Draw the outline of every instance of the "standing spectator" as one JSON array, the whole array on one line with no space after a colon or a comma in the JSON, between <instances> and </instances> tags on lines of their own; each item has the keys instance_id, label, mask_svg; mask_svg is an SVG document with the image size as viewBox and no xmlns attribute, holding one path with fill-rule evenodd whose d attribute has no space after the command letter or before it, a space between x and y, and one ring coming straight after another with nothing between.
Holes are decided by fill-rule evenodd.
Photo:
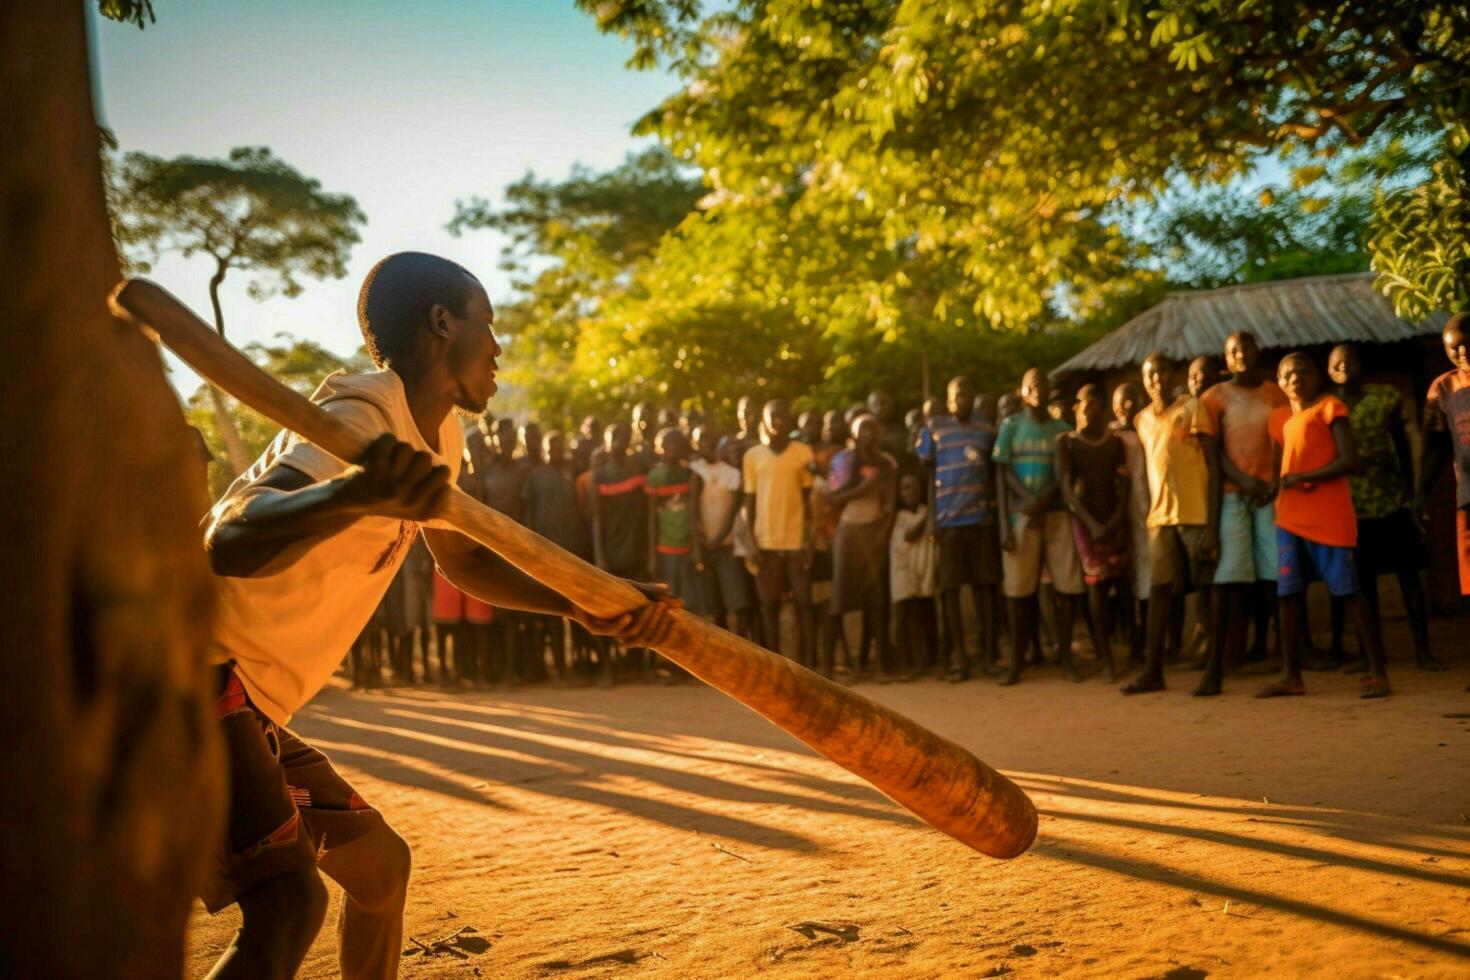
<instances>
[{"instance_id":1,"label":"standing spectator","mask_svg":"<svg viewBox=\"0 0 1470 980\"><path fill-rule=\"evenodd\" d=\"M738 469L718 457L721 440L711 424L699 424L692 431L695 457L689 464L701 481L695 514L695 532L700 541L704 560L703 589L706 610L717 624L745 637L750 637L749 619L751 603L750 590L743 566L734 552L734 526L738 517L742 488L742 475Z\"/></svg>"},{"instance_id":2,"label":"standing spectator","mask_svg":"<svg viewBox=\"0 0 1470 980\"><path fill-rule=\"evenodd\" d=\"M1116 586L1125 605L1131 604L1131 591L1128 586L1129 557L1127 453L1121 440L1108 427L1102 390L1093 383L1080 388L1075 403L1076 431L1058 436L1056 453L1059 490L1072 515L1071 521L1088 596L1091 614L1089 624L1096 656L1103 662L1107 681L1115 681L1116 671L1109 643L1111 631L1107 594L1110 585Z\"/></svg>"},{"instance_id":3,"label":"standing spectator","mask_svg":"<svg viewBox=\"0 0 1470 980\"><path fill-rule=\"evenodd\" d=\"M1347 407L1335 397L1324 393L1318 368L1304 353L1288 354L1278 365L1278 382L1290 400L1290 406L1275 410L1271 418L1271 436L1282 448L1279 488L1276 510L1279 572L1277 591L1280 603L1284 653L1281 679L1257 692L1258 698L1303 694L1301 622L1305 619L1305 588L1310 577L1321 577L1331 595L1344 598L1351 621L1366 643L1370 665L1369 672L1362 680L1362 698L1383 697L1390 693L1383 647L1377 620L1359 590L1353 550L1357 542L1357 527L1347 475L1357 468L1357 454Z\"/></svg>"},{"instance_id":4,"label":"standing spectator","mask_svg":"<svg viewBox=\"0 0 1470 980\"><path fill-rule=\"evenodd\" d=\"M654 426L656 422L656 410L647 402L640 402L634 405L631 414L632 423L630 449L630 456L637 464L641 472L646 474L656 462L653 443L657 430Z\"/></svg>"},{"instance_id":5,"label":"standing spectator","mask_svg":"<svg viewBox=\"0 0 1470 980\"><path fill-rule=\"evenodd\" d=\"M1122 689L1126 695L1164 690L1163 658L1171 595L1179 584L1207 589L1218 553L1218 473L1212 437L1199 434L1199 405L1186 392L1170 399L1178 378L1173 364L1165 355L1155 352L1142 365L1143 385L1151 400L1135 417L1135 427L1144 448L1150 495L1148 562L1151 589L1146 630L1146 660L1141 674Z\"/></svg>"},{"instance_id":6,"label":"standing spectator","mask_svg":"<svg viewBox=\"0 0 1470 980\"><path fill-rule=\"evenodd\" d=\"M760 408L754 396L744 395L737 401L737 432L732 442L733 450L737 458L736 465L743 469L743 459L746 452L760 443Z\"/></svg>"},{"instance_id":7,"label":"standing spectator","mask_svg":"<svg viewBox=\"0 0 1470 980\"><path fill-rule=\"evenodd\" d=\"M1421 535L1410 511L1413 463L1399 391L1390 385L1364 384L1358 354L1350 344L1336 346L1329 355L1328 373L1335 386L1334 395L1348 407L1360 466L1348 479L1359 533L1355 556L1362 590L1376 619L1380 618L1377 576L1391 572L1397 578L1410 625L1417 667L1433 672L1446 669L1430 652L1427 599L1419 576L1427 561ZM1332 603L1333 651L1341 653L1345 606L1340 599Z\"/></svg>"},{"instance_id":8,"label":"standing spectator","mask_svg":"<svg viewBox=\"0 0 1470 980\"><path fill-rule=\"evenodd\" d=\"M923 482L918 475L910 473L899 477L898 504L890 539L890 589L895 611L897 642L897 665L900 676L909 677L916 670L924 670L938 658L938 636L934 603L936 588L934 537L930 532Z\"/></svg>"},{"instance_id":9,"label":"standing spectator","mask_svg":"<svg viewBox=\"0 0 1470 980\"><path fill-rule=\"evenodd\" d=\"M1422 526L1428 527L1429 515L1427 503L1428 494L1441 473L1447 457L1452 459L1456 485L1456 531L1460 590L1462 595L1470 595L1470 351L1466 333L1470 331L1470 314L1456 313L1447 322L1442 334L1443 347L1453 369L1438 377L1430 386L1424 412L1425 450L1420 479L1415 498L1415 509Z\"/></svg>"},{"instance_id":10,"label":"standing spectator","mask_svg":"<svg viewBox=\"0 0 1470 980\"><path fill-rule=\"evenodd\" d=\"M855 421L853 445L834 456L829 472L828 502L838 510L837 528L832 545L833 585L830 614L833 636L842 630L844 615L855 610L863 614L863 639L858 656L858 672L865 670L868 651L875 641L880 675L885 671L885 591L881 577L887 574L885 562L897 465L892 456L878 448L879 425L875 417L866 414Z\"/></svg>"},{"instance_id":11,"label":"standing spectator","mask_svg":"<svg viewBox=\"0 0 1470 980\"><path fill-rule=\"evenodd\" d=\"M912 445L909 441L901 420L896 417L895 404L891 395L885 391L875 389L866 398L865 411L877 421L879 428L877 447L897 460L902 456L912 452ZM855 421L855 416L849 422Z\"/></svg>"},{"instance_id":12,"label":"standing spectator","mask_svg":"<svg viewBox=\"0 0 1470 980\"><path fill-rule=\"evenodd\" d=\"M512 685L531 678L528 669L530 655L527 640L530 615L517 611L501 610L481 623L472 618L470 632L482 663L482 672L490 683ZM522 489L529 467L516 455L520 444L520 434L513 419L507 417L496 420L492 429L492 454L480 481L484 494L482 502L522 524Z\"/></svg>"},{"instance_id":13,"label":"standing spectator","mask_svg":"<svg viewBox=\"0 0 1470 980\"><path fill-rule=\"evenodd\" d=\"M813 636L810 577L811 565L811 531L808 493L812 483L812 451L808 446L790 440L791 421L789 408L785 400L775 399L764 406L762 428L766 442L746 451L743 463L744 507L758 550L756 586L761 608L764 644L779 653L779 623L782 600L789 595L795 604L798 633L798 662L805 666L811 663Z\"/></svg>"},{"instance_id":14,"label":"standing spectator","mask_svg":"<svg viewBox=\"0 0 1470 980\"><path fill-rule=\"evenodd\" d=\"M1151 502L1144 450L1134 427L1136 416L1146 403L1145 393L1137 382L1124 382L1114 389L1112 400L1114 419L1111 427L1124 446L1129 476L1128 526L1130 537L1130 571L1134 602L1125 604L1123 611L1133 622L1127 629L1130 637L1129 666L1141 664L1143 659L1143 625L1146 621L1150 590L1148 555L1148 518Z\"/></svg>"},{"instance_id":15,"label":"standing spectator","mask_svg":"<svg viewBox=\"0 0 1470 980\"><path fill-rule=\"evenodd\" d=\"M846 446L825 441L827 428L824 423L822 437L815 443L807 443L813 450L812 485L809 495L812 551L812 596L814 608L830 608L833 586L833 568L832 545L836 535L841 508L831 501L829 476L832 461ZM849 661L846 638L840 617L814 615L814 649L820 659L819 669L828 677L832 677L837 642L842 642L845 657ZM845 423L838 417L836 430L846 432Z\"/></svg>"},{"instance_id":16,"label":"standing spectator","mask_svg":"<svg viewBox=\"0 0 1470 980\"><path fill-rule=\"evenodd\" d=\"M1015 414L1021 409L1020 400L1016 393L1011 391L1006 391L999 395L996 404L996 417L998 425Z\"/></svg>"},{"instance_id":17,"label":"standing spectator","mask_svg":"<svg viewBox=\"0 0 1470 980\"><path fill-rule=\"evenodd\" d=\"M692 435L694 429L705 423L705 417L702 411L697 408L691 407L680 416L678 426L681 432L688 437Z\"/></svg>"},{"instance_id":18,"label":"standing spectator","mask_svg":"<svg viewBox=\"0 0 1470 980\"><path fill-rule=\"evenodd\" d=\"M688 445L684 436L677 428L665 427L655 436L655 451L659 460L648 474L644 486L648 509L647 556L653 579L666 584L691 612L701 614L705 611L700 578L704 562L701 542L695 532L696 503L701 493L700 476L690 468Z\"/></svg>"},{"instance_id":19,"label":"standing spectator","mask_svg":"<svg viewBox=\"0 0 1470 980\"><path fill-rule=\"evenodd\" d=\"M572 458L574 472L579 476L591 469L594 464L594 455L600 452L603 440L603 425L596 416L588 415L583 418L578 430L578 435L573 445Z\"/></svg>"},{"instance_id":20,"label":"standing spectator","mask_svg":"<svg viewBox=\"0 0 1470 980\"><path fill-rule=\"evenodd\" d=\"M834 409L823 414L821 441L824 450L828 452L828 459L846 445L849 434L849 428L841 411Z\"/></svg>"},{"instance_id":21,"label":"standing spectator","mask_svg":"<svg viewBox=\"0 0 1470 980\"><path fill-rule=\"evenodd\" d=\"M979 422L997 426L998 400L994 394L979 391L975 396L973 403L973 417Z\"/></svg>"},{"instance_id":22,"label":"standing spectator","mask_svg":"<svg viewBox=\"0 0 1470 980\"><path fill-rule=\"evenodd\" d=\"M792 437L816 450L821 441L822 419L821 413L815 410L808 410L800 413L797 422L797 430Z\"/></svg>"},{"instance_id":23,"label":"standing spectator","mask_svg":"<svg viewBox=\"0 0 1470 980\"><path fill-rule=\"evenodd\" d=\"M1170 643L1165 660L1171 660L1181 647L1185 645L1195 658L1194 666L1209 669L1206 654L1208 637L1217 624L1213 600L1217 589L1197 589L1193 592L1195 613L1193 628L1188 643ZM1186 371L1186 389L1189 396L1197 405L1204 392L1219 383L1221 376L1218 359L1214 356L1206 354L1194 358L1188 365ZM1176 627L1182 632L1183 622L1182 611L1177 623L1171 620L1171 630ZM1182 605L1182 597L1176 593L1175 604ZM1222 640L1217 639L1215 650L1219 651ZM1217 447L1219 441L1217 432L1214 440Z\"/></svg>"},{"instance_id":24,"label":"standing spectator","mask_svg":"<svg viewBox=\"0 0 1470 980\"><path fill-rule=\"evenodd\" d=\"M930 527L926 530L936 539L938 555L937 583L945 630L944 665L951 681L960 682L968 676L960 589L970 586L980 628L977 643L984 673L997 673L1001 570L1000 543L996 522L995 481L991 458L998 433L992 421L975 415L976 396L972 381L961 375L949 381L947 388L947 411L919 432L916 455L931 468L932 476L926 480Z\"/></svg>"},{"instance_id":25,"label":"standing spectator","mask_svg":"<svg viewBox=\"0 0 1470 980\"><path fill-rule=\"evenodd\" d=\"M522 489L522 510L526 526L539 535L578 557L587 558L589 554L587 531L577 504L572 463L567 457L565 436L558 430L551 430L542 437L542 446L538 461L528 470ZM549 644L558 680L567 680L565 621L558 617L538 617L533 621L532 646L537 660L541 659L544 647Z\"/></svg>"},{"instance_id":26,"label":"standing spectator","mask_svg":"<svg viewBox=\"0 0 1470 980\"><path fill-rule=\"evenodd\" d=\"M1287 404L1287 397L1259 365L1259 347L1251 332L1237 331L1226 339L1224 351L1230 378L1208 388L1199 398L1198 432L1213 439L1223 486L1219 510L1219 560L1213 580L1217 596L1209 629L1213 632L1212 654L1194 694L1202 697L1220 694L1224 660L1243 657L1247 621L1253 605L1251 591L1276 590L1276 457L1268 425L1271 414Z\"/></svg>"},{"instance_id":27,"label":"standing spectator","mask_svg":"<svg viewBox=\"0 0 1470 980\"><path fill-rule=\"evenodd\" d=\"M434 612L436 653L442 665L446 660L446 649L451 646L455 674L462 680L473 683L500 683L503 679L505 658L492 644L491 634L495 626L495 610L487 604L461 591L437 572L433 579L432 603ZM466 428L465 465L461 467L457 485L473 498L493 507L490 477L496 454L494 436L507 428L513 441L515 425L509 418L490 423L489 432L473 424Z\"/></svg>"},{"instance_id":28,"label":"standing spectator","mask_svg":"<svg viewBox=\"0 0 1470 980\"><path fill-rule=\"evenodd\" d=\"M600 568L620 577L642 580L648 576L648 560L646 551L647 517L643 488L646 481L645 473L628 454L631 429L627 422L617 422L606 428L604 450L591 478L592 545L595 565ZM601 682L610 683L610 669L605 666ZM644 673L648 672L648 665L640 663Z\"/></svg>"},{"instance_id":29,"label":"standing spectator","mask_svg":"<svg viewBox=\"0 0 1470 980\"><path fill-rule=\"evenodd\" d=\"M491 433L491 452L478 482L482 488L482 502L521 523L521 489L528 468L516 458L519 441L519 434L514 419L503 418L496 420Z\"/></svg>"},{"instance_id":30,"label":"standing spectator","mask_svg":"<svg viewBox=\"0 0 1470 980\"><path fill-rule=\"evenodd\" d=\"M1057 640L1060 659L1068 677L1076 676L1072 661L1072 625L1084 584L1068 514L1058 492L1055 463L1057 436L1069 430L1065 424L1048 416L1049 382L1044 371L1032 367L1023 377L1020 394L1025 409L1002 422L992 454L997 466L997 502L1002 540L1003 590L1007 598L1013 654L1008 673L999 681L1003 686L1017 683L1023 667L1026 639L1031 637L1043 566L1048 571L1060 600L1057 621Z\"/></svg>"},{"instance_id":31,"label":"standing spectator","mask_svg":"<svg viewBox=\"0 0 1470 980\"><path fill-rule=\"evenodd\" d=\"M431 682L430 647L433 560L420 534L416 535L403 564L399 568L384 598L384 625L388 634L390 662L400 656L406 663L406 676L412 681L415 646L421 646L423 682ZM445 664L440 662L441 682L446 681Z\"/></svg>"}]
</instances>

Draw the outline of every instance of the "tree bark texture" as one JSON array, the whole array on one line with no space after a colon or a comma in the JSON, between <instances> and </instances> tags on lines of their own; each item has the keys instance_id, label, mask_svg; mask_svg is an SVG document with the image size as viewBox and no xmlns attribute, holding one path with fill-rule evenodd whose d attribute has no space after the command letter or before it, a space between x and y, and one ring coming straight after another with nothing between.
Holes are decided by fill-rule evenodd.
<instances>
[{"instance_id":1,"label":"tree bark texture","mask_svg":"<svg viewBox=\"0 0 1470 980\"><path fill-rule=\"evenodd\" d=\"M178 977L189 905L220 837L223 767L213 720L205 648L214 599L196 522L208 505L203 470L154 346L106 313L105 296L120 274L105 212L96 126L92 110L83 6L73 2L0 4L0 132L7 133L0 163L0 417L4 423L0 480L0 743L6 768L0 795L0 977Z\"/></svg>"}]
</instances>

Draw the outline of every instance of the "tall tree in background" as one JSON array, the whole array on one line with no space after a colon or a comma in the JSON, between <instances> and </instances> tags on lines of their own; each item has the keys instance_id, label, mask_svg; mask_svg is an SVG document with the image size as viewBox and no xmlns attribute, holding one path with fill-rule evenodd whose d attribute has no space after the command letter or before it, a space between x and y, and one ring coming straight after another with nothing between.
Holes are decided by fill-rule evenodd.
<instances>
[{"instance_id":1,"label":"tall tree in background","mask_svg":"<svg viewBox=\"0 0 1470 980\"><path fill-rule=\"evenodd\" d=\"M771 207L785 198L789 220L836 228L861 220L876 220L888 245L909 241L928 264L963 273L919 289L938 311L966 310L988 323L1017 328L1032 324L1060 299L1075 312L1107 306L1106 286L1132 258L1121 214L1186 182L1228 184L1280 153L1314 167L1383 133L1432 141L1430 177L1375 200L1368 248L1381 286L1406 316L1467 301L1466 153L1470 151L1470 9L1456 0L1326 0L1097 0L969 5L861 0L747 0L709 7L691 0L578 0L602 28L635 40L634 65L668 62L686 85L646 117L642 131L658 133L680 157L706 168L721 207ZM845 277L849 291L903 299L902 269L856 263Z\"/></svg>"},{"instance_id":2,"label":"tall tree in background","mask_svg":"<svg viewBox=\"0 0 1470 980\"><path fill-rule=\"evenodd\" d=\"M365 217L352 196L323 193L319 181L306 177L263 147L240 147L223 160L184 156L169 160L141 153L128 153L111 168L113 223L120 246L141 272L164 251L207 256L215 264L209 287L215 325L223 337L226 325L218 291L232 269L252 276L248 293L257 300L276 293L296 297L303 289L301 278L340 278ZM235 473L243 471L253 459L233 422L225 394L209 387L216 423Z\"/></svg>"},{"instance_id":3,"label":"tall tree in background","mask_svg":"<svg viewBox=\"0 0 1470 980\"><path fill-rule=\"evenodd\" d=\"M705 188L699 174L675 160L664 148L656 146L628 156L620 166L601 174L578 165L564 181L545 180L530 174L506 187L500 209L482 197L458 202L448 228L455 235L478 229L500 231L511 240L503 262L520 297L497 310L497 324L514 345L506 380L525 387L541 419L601 406L616 395L608 388L579 391L572 374L588 321L600 316L627 289L662 239L693 211Z\"/></svg>"}]
</instances>

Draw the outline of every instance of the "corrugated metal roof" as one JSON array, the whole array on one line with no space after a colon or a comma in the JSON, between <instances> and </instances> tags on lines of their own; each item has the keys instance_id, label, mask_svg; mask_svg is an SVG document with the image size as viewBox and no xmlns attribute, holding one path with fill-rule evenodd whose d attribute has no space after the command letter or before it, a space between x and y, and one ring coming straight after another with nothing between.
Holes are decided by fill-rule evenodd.
<instances>
[{"instance_id":1,"label":"corrugated metal roof","mask_svg":"<svg viewBox=\"0 0 1470 980\"><path fill-rule=\"evenodd\" d=\"M1178 360L1222 352L1225 339L1236 330L1250 331L1263 349L1303 347L1340 342L1395 342L1440 332L1448 316L1439 312L1416 324L1396 317L1388 300L1373 289L1374 273L1364 272L1230 286L1211 290L1173 293L1052 371L1053 377L1074 371L1103 370L1141 363L1149 354L1159 350Z\"/></svg>"}]
</instances>

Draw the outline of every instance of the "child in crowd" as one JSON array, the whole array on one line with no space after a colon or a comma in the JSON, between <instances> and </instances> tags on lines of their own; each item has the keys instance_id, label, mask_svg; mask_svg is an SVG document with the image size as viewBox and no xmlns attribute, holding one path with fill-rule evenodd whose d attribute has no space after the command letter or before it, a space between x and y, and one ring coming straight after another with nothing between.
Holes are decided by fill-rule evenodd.
<instances>
[{"instance_id":1,"label":"child in crowd","mask_svg":"<svg viewBox=\"0 0 1470 980\"><path fill-rule=\"evenodd\" d=\"M666 584L691 612L702 614L704 610L700 577L704 567L701 541L695 533L696 505L702 490L700 476L689 466L689 449L685 436L677 428L665 427L656 435L654 445L658 461L648 474L644 487L648 500L648 562L655 580Z\"/></svg>"},{"instance_id":2,"label":"child in crowd","mask_svg":"<svg viewBox=\"0 0 1470 980\"><path fill-rule=\"evenodd\" d=\"M822 416L820 412L813 410L802 411L798 418L797 428L792 437L816 450L821 441L822 423Z\"/></svg>"},{"instance_id":3,"label":"child in crowd","mask_svg":"<svg viewBox=\"0 0 1470 980\"><path fill-rule=\"evenodd\" d=\"M528 469L515 455L520 440L516 424L512 418L500 418L494 423L490 438L490 452L483 470L479 475L482 502L519 522L521 521L521 489Z\"/></svg>"},{"instance_id":4,"label":"child in crowd","mask_svg":"<svg viewBox=\"0 0 1470 980\"><path fill-rule=\"evenodd\" d=\"M1457 313L1445 324L1442 336L1445 354L1453 368L1440 375L1429 388L1429 397L1424 405L1424 463L1420 470L1418 491L1414 494L1414 508L1422 527L1429 527L1429 492L1439 478L1447 457L1454 461L1455 479L1455 538L1460 560L1460 595L1470 595L1470 339L1470 314Z\"/></svg>"},{"instance_id":5,"label":"child in crowd","mask_svg":"<svg viewBox=\"0 0 1470 980\"><path fill-rule=\"evenodd\" d=\"M832 545L838 529L841 507L831 500L830 468L833 460L846 446L842 444L830 444L820 440L813 446L812 484L809 494L812 552L812 598L814 609L830 608L834 577ZM830 678L835 670L835 650L838 642L842 643L845 656L848 652L841 616L814 615L814 648L819 661L817 669ZM841 431L846 432L846 424L839 421Z\"/></svg>"},{"instance_id":6,"label":"child in crowd","mask_svg":"<svg viewBox=\"0 0 1470 980\"><path fill-rule=\"evenodd\" d=\"M961 589L969 585L977 614L979 633L977 640L983 673L997 673L1001 566L1000 543L996 522L995 480L991 458L998 430L989 418L976 416L977 399L972 381L961 375L949 381L946 392L948 413L934 420L919 432L916 455L930 467L925 511L932 525L925 531L936 539L938 558L937 582L945 629L944 666L951 681L962 681L969 676L961 603Z\"/></svg>"},{"instance_id":7,"label":"child in crowd","mask_svg":"<svg viewBox=\"0 0 1470 980\"><path fill-rule=\"evenodd\" d=\"M811 447L790 440L791 422L789 405L782 399L768 401L762 413L762 434L766 442L746 450L743 462L744 509L758 550L756 586L761 608L762 639L767 648L780 652L779 622L782 602L788 595L795 604L798 633L798 662L805 666L811 664L813 637L811 598L811 532L808 494L812 483L811 465L813 457Z\"/></svg>"},{"instance_id":8,"label":"child in crowd","mask_svg":"<svg viewBox=\"0 0 1470 980\"><path fill-rule=\"evenodd\" d=\"M719 457L720 446L728 446L728 440L719 438L712 424L698 424L692 430L693 457L689 466L699 478L699 491L694 515L695 535L700 540L703 559L702 590L706 611L716 623L744 637L749 637L750 592L746 574L734 550L735 530L742 490L742 475L738 469Z\"/></svg>"},{"instance_id":9,"label":"child in crowd","mask_svg":"<svg viewBox=\"0 0 1470 980\"><path fill-rule=\"evenodd\" d=\"M1463 595L1470 595L1470 338L1470 314L1458 313L1450 318L1442 333L1443 347L1453 369L1437 377L1430 387L1424 412L1425 456L1416 497L1416 510L1424 526L1428 527L1429 513L1426 504L1429 492L1441 473L1447 457L1452 458L1456 487L1456 527L1460 589Z\"/></svg>"},{"instance_id":10,"label":"child in crowd","mask_svg":"<svg viewBox=\"0 0 1470 980\"><path fill-rule=\"evenodd\" d=\"M430 646L433 559L419 535L414 541L382 601L383 623L388 639L390 663L394 664L395 674L401 673L412 683L414 679L414 654L416 645L422 650L423 683L431 683ZM446 680L445 665L441 660L441 680Z\"/></svg>"},{"instance_id":11,"label":"child in crowd","mask_svg":"<svg viewBox=\"0 0 1470 980\"><path fill-rule=\"evenodd\" d=\"M595 416L589 415L582 418L572 449L572 462L574 473L579 476L589 470L593 464L593 456L601 450L603 439L603 423Z\"/></svg>"},{"instance_id":12,"label":"child in crowd","mask_svg":"<svg viewBox=\"0 0 1470 980\"><path fill-rule=\"evenodd\" d=\"M565 435L558 430L551 430L542 437L540 450L526 475L522 490L522 510L524 522L530 529L569 552L585 559L590 553L586 527L577 504L573 465L568 457ZM532 622L531 647L536 665L543 662L543 649L550 645L553 665L559 680L567 680L565 621L555 617L536 617Z\"/></svg>"},{"instance_id":13,"label":"child in crowd","mask_svg":"<svg viewBox=\"0 0 1470 980\"><path fill-rule=\"evenodd\" d=\"M656 462L654 447L656 415L656 409L647 402L639 402L631 409L631 423L629 457L645 475Z\"/></svg>"},{"instance_id":14,"label":"child in crowd","mask_svg":"<svg viewBox=\"0 0 1470 980\"><path fill-rule=\"evenodd\" d=\"M1223 490L1219 507L1219 558L1213 580L1216 599L1209 627L1213 635L1212 652L1194 695L1211 696L1221 693L1224 661L1238 662L1244 655L1247 620L1254 606L1252 591L1274 591L1276 579L1276 455L1269 428L1270 415L1287 404L1287 397L1260 366L1260 350L1254 335L1240 330L1226 338L1223 357L1231 377L1208 388L1200 397L1201 410L1197 416L1198 432L1213 439ZM1257 633L1263 632L1263 623L1257 622Z\"/></svg>"},{"instance_id":15,"label":"child in crowd","mask_svg":"<svg viewBox=\"0 0 1470 980\"><path fill-rule=\"evenodd\" d=\"M1418 668L1437 672L1446 668L1430 653L1427 598L1419 576L1427 561L1422 536L1410 511L1414 469L1400 392L1389 384L1364 384L1359 356L1350 344L1335 346L1328 358L1328 374L1334 384L1334 395L1348 407L1360 468L1348 478L1358 526L1358 543L1354 554L1363 593L1377 619L1379 615L1377 576L1392 572L1398 581L1410 627ZM1332 601L1333 653L1341 660L1345 608L1341 600ZM1349 665L1357 669L1366 663Z\"/></svg>"},{"instance_id":16,"label":"child in crowd","mask_svg":"<svg viewBox=\"0 0 1470 980\"><path fill-rule=\"evenodd\" d=\"M737 401L737 433L732 442L736 459L735 465L743 470L743 459L746 452L760 443L760 428L761 422L759 405L754 396L744 395Z\"/></svg>"},{"instance_id":17,"label":"child in crowd","mask_svg":"<svg viewBox=\"0 0 1470 980\"><path fill-rule=\"evenodd\" d=\"M1196 655L1196 666L1206 667L1206 638L1215 620L1213 599L1216 589L1202 589L1194 590L1195 619L1188 645L1189 650ZM1221 380L1221 373L1218 360L1215 356L1207 354L1194 358L1186 368L1186 389L1190 398L1198 405L1203 393ZM1171 629L1177 626L1182 631L1182 610L1183 596L1176 593L1174 602L1181 612L1177 623L1171 621ZM1183 643L1173 646L1176 651Z\"/></svg>"},{"instance_id":18,"label":"child in crowd","mask_svg":"<svg viewBox=\"0 0 1470 980\"><path fill-rule=\"evenodd\" d=\"M1122 691L1127 695L1164 690L1163 655L1172 595L1178 585L1208 588L1218 550L1218 476L1212 437L1199 434L1199 403L1186 393L1170 398L1178 380L1174 364L1158 351L1145 360L1141 369L1143 386L1151 401L1135 416L1135 427L1144 451L1151 500L1148 551L1150 593L1147 614L1145 667Z\"/></svg>"},{"instance_id":19,"label":"child in crowd","mask_svg":"<svg viewBox=\"0 0 1470 980\"><path fill-rule=\"evenodd\" d=\"M879 424L873 415L861 415L854 423L852 446L834 455L829 471L828 503L839 512L832 544L833 588L830 607L831 637L841 632L844 615L858 610L863 616L863 637L858 656L858 673L865 671L870 644L876 642L880 676L886 670L885 591L881 578L886 572L886 554L897 463L890 454L878 448ZM830 656L824 656L823 669L831 671Z\"/></svg>"},{"instance_id":20,"label":"child in crowd","mask_svg":"<svg viewBox=\"0 0 1470 980\"><path fill-rule=\"evenodd\" d=\"M647 508L643 489L646 479L644 471L629 455L631 428L627 422L616 422L605 429L604 448L592 473L589 490L592 518L592 546L594 562L599 568L621 577L643 580L648 577L647 532ZM610 658L599 681L605 684L611 682Z\"/></svg>"},{"instance_id":21,"label":"child in crowd","mask_svg":"<svg viewBox=\"0 0 1470 980\"><path fill-rule=\"evenodd\" d=\"M1057 647L1064 669L1072 676L1072 624L1084 583L1067 512L1058 493L1056 474L1056 440L1069 426L1048 415L1049 381L1043 370L1033 367L1024 374L1020 391L1023 410L1002 422L992 454L997 466L997 498L1002 550L1003 590L1006 595L1013 652L1008 672L999 683L1008 686L1018 682L1023 666L1027 638L1031 638L1042 569L1047 568L1060 601L1057 618Z\"/></svg>"},{"instance_id":22,"label":"child in crowd","mask_svg":"<svg viewBox=\"0 0 1470 980\"><path fill-rule=\"evenodd\" d=\"M1055 445L1058 488L1069 510L1091 611L1090 624L1095 654L1103 663L1109 683L1117 678L1109 642L1111 627L1107 598L1109 586L1116 586L1125 605L1132 600L1128 585L1129 561L1129 485L1127 452L1121 440L1108 428L1106 408L1101 387L1088 383L1078 390L1075 402L1076 432L1060 434ZM1069 679L1080 680L1069 663L1066 667Z\"/></svg>"},{"instance_id":23,"label":"child in crowd","mask_svg":"<svg viewBox=\"0 0 1470 980\"><path fill-rule=\"evenodd\" d=\"M1303 353L1288 354L1278 365L1278 381L1291 405L1276 410L1270 418L1271 436L1281 447L1280 487L1276 503L1278 584L1284 651L1282 678L1258 692L1258 698L1305 694L1301 673L1302 623L1306 616L1305 591L1309 578L1321 577L1331 595L1344 598L1350 618L1368 648L1369 672L1363 679L1361 697L1383 697L1389 693L1384 651L1377 621L1359 589L1353 551L1357 541L1357 527L1347 475L1357 469L1357 454L1347 407L1336 398L1323 392L1322 380L1315 364Z\"/></svg>"},{"instance_id":24,"label":"child in crowd","mask_svg":"<svg viewBox=\"0 0 1470 980\"><path fill-rule=\"evenodd\" d=\"M1124 446L1129 478L1128 528L1130 543L1130 578L1134 602L1123 604L1122 611L1133 622L1127 627L1130 638L1129 667L1142 664L1144 625L1147 620L1147 602L1151 590L1148 574L1148 530L1147 519L1151 504L1145 455L1134 425L1137 414L1147 402L1146 396L1138 382L1125 382L1115 387L1112 398L1113 420L1110 426Z\"/></svg>"},{"instance_id":25,"label":"child in crowd","mask_svg":"<svg viewBox=\"0 0 1470 980\"><path fill-rule=\"evenodd\" d=\"M936 588L934 539L928 528L928 511L919 474L909 473L901 476L898 483L898 504L889 543L890 589L895 612L897 640L895 660L900 676L909 676L936 661L938 638L934 604Z\"/></svg>"}]
</instances>

